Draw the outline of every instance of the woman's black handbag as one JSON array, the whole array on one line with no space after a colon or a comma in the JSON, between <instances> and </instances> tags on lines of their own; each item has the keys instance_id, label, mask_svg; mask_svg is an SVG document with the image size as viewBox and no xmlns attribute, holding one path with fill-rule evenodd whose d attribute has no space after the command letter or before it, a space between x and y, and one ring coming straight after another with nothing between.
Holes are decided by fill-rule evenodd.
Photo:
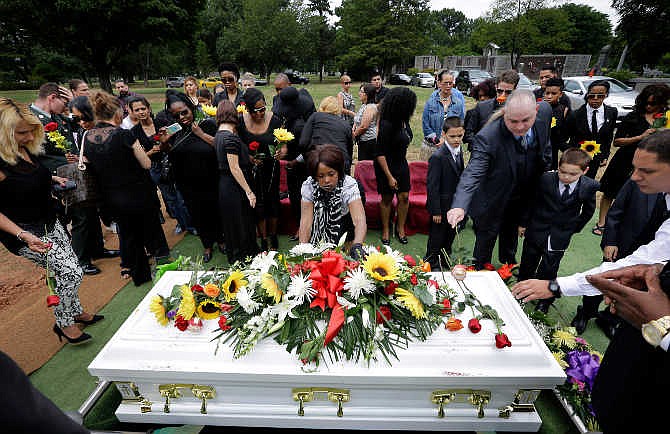
<instances>
[{"instance_id":1,"label":"woman's black handbag","mask_svg":"<svg viewBox=\"0 0 670 434\"><path fill-rule=\"evenodd\" d=\"M86 166L83 160L86 133L83 134L81 144L78 163L71 163L58 167L56 170L57 175L72 181L76 184L76 188L65 191L59 194L60 198L66 207L78 205L94 204L97 203L100 197L96 178L90 172L86 170Z\"/></svg>"}]
</instances>

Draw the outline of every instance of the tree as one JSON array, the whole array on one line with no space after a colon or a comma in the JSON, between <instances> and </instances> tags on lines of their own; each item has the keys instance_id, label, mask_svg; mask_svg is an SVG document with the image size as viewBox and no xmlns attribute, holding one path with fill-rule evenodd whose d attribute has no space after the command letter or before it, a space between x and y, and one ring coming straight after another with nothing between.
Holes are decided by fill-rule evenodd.
<instances>
[{"instance_id":1,"label":"tree","mask_svg":"<svg viewBox=\"0 0 670 434\"><path fill-rule=\"evenodd\" d=\"M341 6L336 9L336 15L340 18L337 29L336 42L339 54L338 61L343 69L360 76L368 74L372 68L377 68L384 75L388 73L392 65L406 62L426 46L426 37L423 31L425 27L428 8L428 0L343 0Z\"/></svg>"},{"instance_id":2,"label":"tree","mask_svg":"<svg viewBox=\"0 0 670 434\"><path fill-rule=\"evenodd\" d=\"M573 29L567 37L567 41L571 46L569 53L578 54L586 54L597 55L602 47L611 42L612 36L612 27L607 15L597 11L591 7L586 5L579 5L572 3L568 3L559 7L567 14L568 18L573 25Z\"/></svg>"},{"instance_id":3,"label":"tree","mask_svg":"<svg viewBox=\"0 0 670 434\"><path fill-rule=\"evenodd\" d=\"M629 47L631 66L640 68L645 65L655 65L668 50L667 43L668 39L665 33L670 26L670 7L667 0L613 0L612 5L617 11L621 18L616 30L617 34L625 39Z\"/></svg>"},{"instance_id":4,"label":"tree","mask_svg":"<svg viewBox=\"0 0 670 434\"><path fill-rule=\"evenodd\" d=\"M318 61L319 81L323 82L323 67L325 62L334 54L335 30L328 24L328 18L333 14L328 0L307 0L307 11L311 13L306 15L301 21L303 22L303 32L307 45L311 46L310 55Z\"/></svg>"},{"instance_id":5,"label":"tree","mask_svg":"<svg viewBox=\"0 0 670 434\"><path fill-rule=\"evenodd\" d=\"M43 2L35 0L3 0L0 4L0 16L20 28L28 35L46 48L67 53L92 66L99 78L101 87L106 90L111 91L111 75L123 57L137 48L145 40L150 38L154 44L160 44L177 37L184 38L194 34L193 30L195 21L191 13L201 7L203 0L127 0L123 2L112 0L84 0L76 2L61 0L56 0L45 8Z\"/></svg>"},{"instance_id":6,"label":"tree","mask_svg":"<svg viewBox=\"0 0 670 434\"><path fill-rule=\"evenodd\" d=\"M429 11L426 24L425 31L426 38L430 41L428 48L431 53L435 53L439 56L462 54L470 54L469 41L473 27L473 20L467 18L462 12L449 8L445 8L440 10Z\"/></svg>"}]
</instances>

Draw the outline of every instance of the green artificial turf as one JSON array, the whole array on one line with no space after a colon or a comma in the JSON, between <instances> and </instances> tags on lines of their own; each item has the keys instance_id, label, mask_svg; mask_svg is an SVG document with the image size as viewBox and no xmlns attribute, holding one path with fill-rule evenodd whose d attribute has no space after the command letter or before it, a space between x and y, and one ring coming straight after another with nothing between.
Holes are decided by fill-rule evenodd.
<instances>
[{"instance_id":1,"label":"green artificial turf","mask_svg":"<svg viewBox=\"0 0 670 434\"><path fill-rule=\"evenodd\" d=\"M77 410L83 402L95 388L96 379L88 374L87 366L151 288L150 283L137 287L129 282L100 312L105 315L105 320L87 328L94 337L93 343L78 347L67 345L42 367L31 375L31 380L35 386L64 410ZM559 275L565 275L584 270L598 264L602 258L599 247L600 238L592 235L590 231L595 221L595 217L581 234L575 236L563 260ZM133 431L145 431L147 427L119 423L113 415L121 396L111 387L84 420L88 427L98 429L121 429ZM566 414L551 392L545 391L537 402L537 408L543 420L542 433L573 433L574 429ZM562 325L568 325L580 300L574 297L565 297L556 301L549 314L550 318L558 320ZM402 245L396 240L392 240L392 247L417 257L423 257L426 245L427 235L410 235L408 245ZM202 254L202 247L197 237L188 235L172 249L172 256L182 255L196 257ZM604 351L608 340L591 321L584 336L597 350ZM469 225L462 233L461 243L470 253L474 240L473 233ZM225 256L216 250L210 266L227 266ZM365 242L376 245L380 245L380 231L369 231ZM286 250L295 244L285 236L280 236L280 250ZM161 433L178 432L176 428L163 428ZM497 259L496 249L493 258Z\"/></svg>"}]
</instances>

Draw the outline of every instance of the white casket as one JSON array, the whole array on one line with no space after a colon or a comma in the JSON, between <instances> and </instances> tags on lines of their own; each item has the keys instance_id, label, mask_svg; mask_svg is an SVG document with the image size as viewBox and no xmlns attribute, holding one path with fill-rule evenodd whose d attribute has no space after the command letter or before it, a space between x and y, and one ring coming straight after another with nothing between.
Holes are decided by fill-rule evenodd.
<instances>
[{"instance_id":1,"label":"white casket","mask_svg":"<svg viewBox=\"0 0 670 434\"><path fill-rule=\"evenodd\" d=\"M216 320L207 321L200 332L181 332L172 326L160 327L149 310L150 298L155 294L168 295L174 285L188 282L191 272L167 272L88 367L90 373L102 380L114 382L124 398L115 414L121 422L334 429L518 431L537 431L542 423L532 404L541 389L551 389L565 381L565 375L496 272L469 272L466 282L483 303L495 307L506 324L504 330L513 345L500 350L495 347L493 322L483 319L481 333L473 334L466 328L454 333L441 327L428 341L411 343L409 349L400 351L390 367L383 359L371 365L324 361L313 372L271 339L261 341L251 353L241 359L233 359L231 350L225 345L211 341ZM467 309L461 316L465 325L472 314ZM451 276L447 276L449 285L456 287Z\"/></svg>"}]
</instances>

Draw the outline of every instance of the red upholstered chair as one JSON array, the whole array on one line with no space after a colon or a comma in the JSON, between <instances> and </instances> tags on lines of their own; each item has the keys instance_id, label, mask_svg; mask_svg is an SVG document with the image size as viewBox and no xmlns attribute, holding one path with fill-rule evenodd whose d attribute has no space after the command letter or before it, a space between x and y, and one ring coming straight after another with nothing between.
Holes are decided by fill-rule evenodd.
<instances>
[{"instance_id":1,"label":"red upholstered chair","mask_svg":"<svg viewBox=\"0 0 670 434\"><path fill-rule=\"evenodd\" d=\"M296 233L298 229L298 224L295 220L291 212L290 201L286 194L288 191L287 177L286 164L286 160L280 160L280 196L287 196L280 200L280 207L278 227L278 233L285 235L292 235Z\"/></svg>"},{"instance_id":2,"label":"red upholstered chair","mask_svg":"<svg viewBox=\"0 0 670 434\"><path fill-rule=\"evenodd\" d=\"M354 169L354 176L362 185L365 192L365 207L366 221L368 229L381 229L381 223L379 205L382 196L377 192L377 181L372 160L363 160L357 162ZM393 209L392 216L396 212ZM393 208L395 209L395 198Z\"/></svg>"},{"instance_id":3,"label":"red upholstered chair","mask_svg":"<svg viewBox=\"0 0 670 434\"><path fill-rule=\"evenodd\" d=\"M406 226L406 234L411 235L418 233L428 234L431 216L426 208L427 191L426 184L428 168L428 163L424 161L414 161L409 163L410 173L410 180L411 186L409 198L409 208Z\"/></svg>"}]
</instances>

